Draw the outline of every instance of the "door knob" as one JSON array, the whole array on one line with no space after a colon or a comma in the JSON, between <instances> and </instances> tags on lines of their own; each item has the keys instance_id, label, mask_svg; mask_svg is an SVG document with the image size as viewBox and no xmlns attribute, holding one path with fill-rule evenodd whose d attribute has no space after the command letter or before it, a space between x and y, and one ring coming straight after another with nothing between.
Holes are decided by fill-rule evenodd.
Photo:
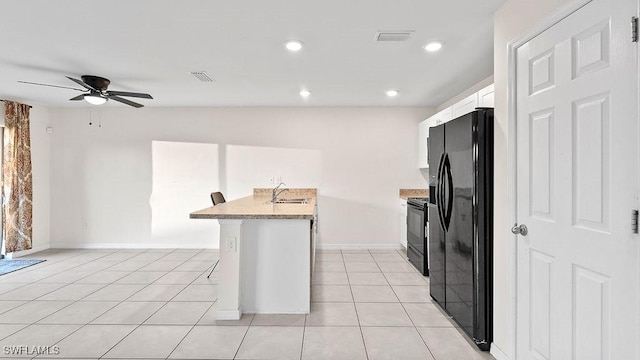
<instances>
[{"instance_id":1,"label":"door knob","mask_svg":"<svg viewBox=\"0 0 640 360\"><path fill-rule=\"evenodd\" d=\"M511 231L512 233L517 235L519 234L523 236L525 236L528 234L528 230L525 224L517 225L516 223L511 229Z\"/></svg>"}]
</instances>

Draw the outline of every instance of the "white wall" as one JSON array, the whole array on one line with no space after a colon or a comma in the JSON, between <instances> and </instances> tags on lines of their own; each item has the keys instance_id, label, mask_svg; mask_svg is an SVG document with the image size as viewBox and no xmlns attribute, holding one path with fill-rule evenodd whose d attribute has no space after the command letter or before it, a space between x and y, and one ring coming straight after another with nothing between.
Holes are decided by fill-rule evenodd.
<instances>
[{"instance_id":1,"label":"white wall","mask_svg":"<svg viewBox=\"0 0 640 360\"><path fill-rule=\"evenodd\" d=\"M46 108L34 106L30 111L31 152L32 162L33 198L32 248L32 249L11 254L17 257L50 248L50 176L49 141L50 135L46 133L46 129L49 125L49 110ZM0 117L4 127L4 104L0 104Z\"/></svg>"},{"instance_id":2,"label":"white wall","mask_svg":"<svg viewBox=\"0 0 640 360\"><path fill-rule=\"evenodd\" d=\"M210 206L209 193L220 189L228 200L251 194L252 187L270 187L269 177L280 177L290 187L317 187L319 192L319 240L322 245L396 247L398 243L397 201L399 188L426 188L427 184L417 167L417 123L435 112L430 108L151 108L135 109L106 107L98 109L51 109L54 132L51 138L51 229L52 247L136 246L141 247L217 247L217 221L188 219L189 212Z\"/></svg>"},{"instance_id":3,"label":"white wall","mask_svg":"<svg viewBox=\"0 0 640 360\"><path fill-rule=\"evenodd\" d=\"M513 302L508 291L509 277L512 273L508 263L516 259L510 259L508 242L513 240L509 232L510 224L508 196L509 187L508 178L508 93L508 61L507 46L509 42L524 33L555 10L571 2L570 0L509 0L494 14L494 70L495 92L495 165L494 232L494 343L507 356L514 358L512 324L514 320L511 306Z\"/></svg>"},{"instance_id":4,"label":"white wall","mask_svg":"<svg viewBox=\"0 0 640 360\"><path fill-rule=\"evenodd\" d=\"M30 117L32 168L33 190L33 251L38 251L50 248L50 152L50 139L51 135L47 133L46 129L50 126L50 114L48 109L43 107L35 106L31 109Z\"/></svg>"}]
</instances>

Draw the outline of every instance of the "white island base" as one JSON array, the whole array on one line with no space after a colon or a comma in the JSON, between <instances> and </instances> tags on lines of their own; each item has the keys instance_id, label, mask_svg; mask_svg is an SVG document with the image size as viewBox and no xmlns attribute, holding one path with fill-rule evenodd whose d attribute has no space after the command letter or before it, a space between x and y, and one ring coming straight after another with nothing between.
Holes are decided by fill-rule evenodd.
<instances>
[{"instance_id":1,"label":"white island base","mask_svg":"<svg viewBox=\"0 0 640 360\"><path fill-rule=\"evenodd\" d=\"M216 319L221 320L239 320L243 313L274 314L305 314L310 312L311 289L312 253L311 220L305 219L218 219L220 226L220 251L218 297Z\"/></svg>"}]
</instances>

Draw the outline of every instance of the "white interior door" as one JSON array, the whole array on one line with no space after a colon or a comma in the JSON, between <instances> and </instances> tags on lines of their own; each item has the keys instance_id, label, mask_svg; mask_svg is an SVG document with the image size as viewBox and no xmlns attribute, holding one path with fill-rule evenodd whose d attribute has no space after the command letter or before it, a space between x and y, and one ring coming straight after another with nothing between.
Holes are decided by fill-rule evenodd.
<instances>
[{"instance_id":1,"label":"white interior door","mask_svg":"<svg viewBox=\"0 0 640 360\"><path fill-rule=\"evenodd\" d=\"M637 0L594 0L517 49L517 222L528 226L528 235L513 237L517 244L517 359L589 360L594 359L640 359L638 348L640 319L639 238L631 230L631 211L638 208L639 175L638 80L637 43L631 42L631 18L637 14Z\"/></svg>"}]
</instances>

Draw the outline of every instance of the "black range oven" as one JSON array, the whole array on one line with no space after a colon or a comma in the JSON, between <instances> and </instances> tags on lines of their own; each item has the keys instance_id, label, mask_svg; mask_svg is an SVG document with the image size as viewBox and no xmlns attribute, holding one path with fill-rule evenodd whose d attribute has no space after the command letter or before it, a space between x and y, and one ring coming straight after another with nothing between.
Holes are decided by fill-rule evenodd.
<instances>
[{"instance_id":1,"label":"black range oven","mask_svg":"<svg viewBox=\"0 0 640 360\"><path fill-rule=\"evenodd\" d=\"M429 276L428 255L428 243L427 239L428 229L428 198L409 198L407 201L407 255L410 262L425 276Z\"/></svg>"}]
</instances>

